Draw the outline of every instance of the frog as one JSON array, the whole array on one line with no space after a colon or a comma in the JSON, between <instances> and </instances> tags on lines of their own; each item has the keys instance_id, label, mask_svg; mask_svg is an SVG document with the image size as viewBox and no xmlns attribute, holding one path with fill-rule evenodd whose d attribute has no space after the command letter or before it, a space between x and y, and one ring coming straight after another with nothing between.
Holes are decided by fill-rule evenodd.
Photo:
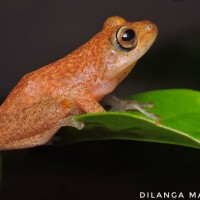
<instances>
[{"instance_id":1,"label":"frog","mask_svg":"<svg viewBox=\"0 0 200 200\"><path fill-rule=\"evenodd\" d=\"M25 75L21 79L7 97L0 107L0 150L11 150L28 148L46 144L50 141L60 128L64 126L71 126L81 130L84 126L84 122L74 120L74 116L86 113L94 113L107 112L99 102L107 95L113 92L118 85L131 71L139 59L144 55L154 42L157 36L157 26L150 21L129 22L119 16L111 16L104 22L102 30L99 32L87 42L69 54L62 58ZM132 109L138 110L150 117L156 119L155 115L146 111L144 107L150 107L150 104L142 105L137 102L120 99L114 97L110 100L114 102L114 107L116 107L121 111Z\"/></svg>"}]
</instances>

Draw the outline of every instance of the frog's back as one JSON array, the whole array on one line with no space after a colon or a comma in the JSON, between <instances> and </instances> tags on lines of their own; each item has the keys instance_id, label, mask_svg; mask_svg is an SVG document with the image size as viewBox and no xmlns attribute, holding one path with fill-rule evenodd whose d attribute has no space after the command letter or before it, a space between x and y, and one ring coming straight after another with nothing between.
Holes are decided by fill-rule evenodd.
<instances>
[{"instance_id":1,"label":"frog's back","mask_svg":"<svg viewBox=\"0 0 200 200\"><path fill-rule=\"evenodd\" d=\"M59 60L55 62L38 69L26 75L22 78L11 92L2 105L0 109L7 113L17 109L31 105L32 103L40 101L42 97L46 96L47 97L52 98L65 95L65 96L70 95L70 91L75 85L80 84L84 81L91 80L91 78L94 74L91 73L90 67L82 62L86 60L92 65L95 63L89 58L85 59L83 52L84 46L76 50L70 54ZM88 76L85 75L88 74Z\"/></svg>"},{"instance_id":2,"label":"frog's back","mask_svg":"<svg viewBox=\"0 0 200 200\"><path fill-rule=\"evenodd\" d=\"M14 88L4 102L0 108L5 110L5 112L7 112L24 107L28 106L34 102L40 101L41 97L44 96L52 96L53 92L57 91L58 88L62 88L62 84L63 76L68 80L70 79L69 74L66 72L69 70L69 66L65 64L65 69L62 65L64 65L62 59L50 64L23 76L22 78ZM70 85L65 85L65 91L67 91L69 86Z\"/></svg>"}]
</instances>

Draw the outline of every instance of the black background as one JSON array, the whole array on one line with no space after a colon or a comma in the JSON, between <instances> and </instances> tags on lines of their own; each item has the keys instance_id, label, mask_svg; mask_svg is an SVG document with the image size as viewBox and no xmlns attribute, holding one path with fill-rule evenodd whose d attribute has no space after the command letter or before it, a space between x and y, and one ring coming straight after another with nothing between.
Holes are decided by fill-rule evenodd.
<instances>
[{"instance_id":1,"label":"black background","mask_svg":"<svg viewBox=\"0 0 200 200\"><path fill-rule=\"evenodd\" d=\"M68 1L64 0L55 1L20 0L0 1L0 97L1 103L23 75L53 61L59 59L90 39L94 34L101 30L104 20L111 15L120 15L129 21L150 20L157 24L159 32L156 42L150 50L139 62L128 78L117 88L116 93L122 97L128 95L149 90L171 88L189 88L199 90L200 62L200 0L194 0L114 0L83 1L79 0ZM146 191L195 191L200 192L198 186L200 162L200 150L170 145L128 141L99 141L97 142L88 142L61 147L49 146L38 147L26 150L22 150L2 152L2 160L1 199L103 199L139 199L139 192Z\"/></svg>"}]
</instances>

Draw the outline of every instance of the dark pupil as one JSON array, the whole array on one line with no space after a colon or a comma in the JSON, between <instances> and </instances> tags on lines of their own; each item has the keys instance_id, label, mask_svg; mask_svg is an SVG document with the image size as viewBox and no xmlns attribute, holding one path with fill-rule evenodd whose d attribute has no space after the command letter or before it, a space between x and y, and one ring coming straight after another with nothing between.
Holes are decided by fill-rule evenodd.
<instances>
[{"instance_id":1,"label":"dark pupil","mask_svg":"<svg viewBox=\"0 0 200 200\"><path fill-rule=\"evenodd\" d=\"M122 39L124 41L131 41L135 36L135 32L131 29L126 30L123 34Z\"/></svg>"}]
</instances>

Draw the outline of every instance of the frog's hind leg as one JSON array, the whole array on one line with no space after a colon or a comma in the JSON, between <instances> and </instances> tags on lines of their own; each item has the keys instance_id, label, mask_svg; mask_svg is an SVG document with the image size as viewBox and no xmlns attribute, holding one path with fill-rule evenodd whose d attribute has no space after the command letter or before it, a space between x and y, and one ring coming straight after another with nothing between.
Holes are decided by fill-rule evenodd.
<instances>
[{"instance_id":1,"label":"frog's hind leg","mask_svg":"<svg viewBox=\"0 0 200 200\"><path fill-rule=\"evenodd\" d=\"M44 144L48 142L51 139L61 126L68 125L73 125L73 123L70 124L69 118L73 113L73 102L71 99L63 98L44 98L42 101L31 104L30 106L13 111L11 114L7 114L1 115L0 124L0 149L11 149L26 148ZM75 121L74 124L75 127Z\"/></svg>"},{"instance_id":2,"label":"frog's hind leg","mask_svg":"<svg viewBox=\"0 0 200 200\"><path fill-rule=\"evenodd\" d=\"M51 132L50 130L46 130L48 131L42 133L42 136L41 134L33 135L29 137L14 141L13 141L9 143L3 145L5 146L0 146L0 149L6 150L17 149L21 149L33 147L45 144L49 142L57 130L58 129L51 129Z\"/></svg>"}]
</instances>

